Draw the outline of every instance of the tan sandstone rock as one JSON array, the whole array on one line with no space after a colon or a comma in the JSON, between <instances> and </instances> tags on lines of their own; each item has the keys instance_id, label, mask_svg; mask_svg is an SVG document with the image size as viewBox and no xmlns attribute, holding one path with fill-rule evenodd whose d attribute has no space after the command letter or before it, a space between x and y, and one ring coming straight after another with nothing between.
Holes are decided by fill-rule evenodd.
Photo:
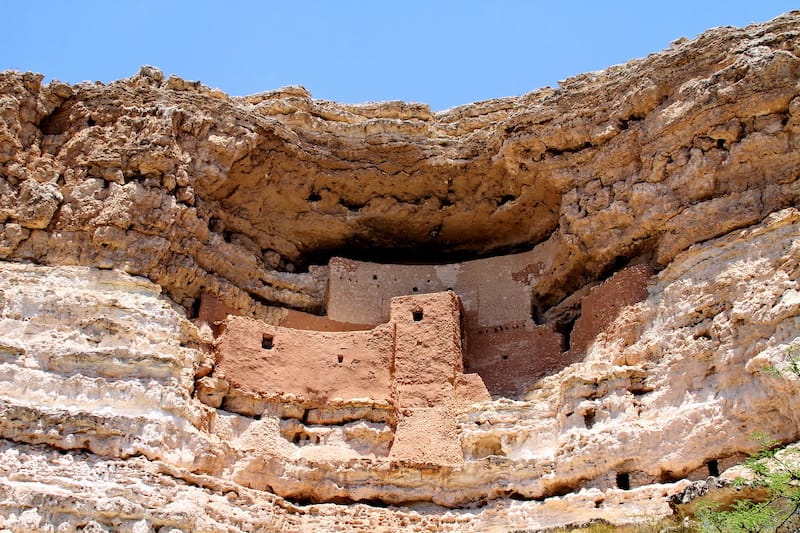
<instances>
[{"instance_id":1,"label":"tan sandstone rock","mask_svg":"<svg viewBox=\"0 0 800 533\"><path fill-rule=\"evenodd\" d=\"M755 430L789 443L800 439L800 381L784 370L800 341L800 12L743 29L716 29L643 59L565 80L558 87L433 113L424 105L398 102L352 105L316 100L298 86L237 99L146 66L132 78L108 84L43 84L41 74L0 72L0 527L13 531L492 531L539 530L601 519L619 525L671 514L668 498L754 449Z\"/></svg>"}]
</instances>

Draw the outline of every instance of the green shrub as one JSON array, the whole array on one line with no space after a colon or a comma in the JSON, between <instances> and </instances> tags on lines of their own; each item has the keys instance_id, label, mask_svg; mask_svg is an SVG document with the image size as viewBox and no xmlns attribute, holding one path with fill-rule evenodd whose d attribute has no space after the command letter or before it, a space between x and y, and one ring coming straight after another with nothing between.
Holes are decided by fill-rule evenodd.
<instances>
[{"instance_id":1,"label":"green shrub","mask_svg":"<svg viewBox=\"0 0 800 533\"><path fill-rule=\"evenodd\" d=\"M740 478L735 481L739 488L763 489L764 499L739 499L725 508L721 508L720 504L710 504L701 508L696 515L698 526L704 531L727 533L800 532L800 470L797 460L789 450L782 450L781 443L763 434L755 434L754 438L758 441L759 449L744 464L750 474L748 479ZM800 378L800 346L791 346L787 351L787 363L783 371L773 366L765 367L762 371L777 377L782 377L786 371Z\"/></svg>"}]
</instances>

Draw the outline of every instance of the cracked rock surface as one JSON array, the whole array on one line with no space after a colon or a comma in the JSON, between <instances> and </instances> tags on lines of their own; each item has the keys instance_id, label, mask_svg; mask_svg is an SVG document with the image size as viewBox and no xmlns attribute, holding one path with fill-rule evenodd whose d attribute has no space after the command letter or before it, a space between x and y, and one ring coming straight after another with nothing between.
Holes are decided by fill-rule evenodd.
<instances>
[{"instance_id":1,"label":"cracked rock surface","mask_svg":"<svg viewBox=\"0 0 800 533\"><path fill-rule=\"evenodd\" d=\"M719 466L727 467L756 446L750 435L759 430L787 443L800 439L800 381L782 372L800 340L800 11L757 26L715 29L656 54L517 97L487 101L433 113L425 105L397 102L351 105L315 100L299 86L238 98L146 67L133 77L109 84L43 84L41 74L0 72L0 527L16 531L359 531L538 530L602 518L618 525L670 514L668 500ZM395 429L390 418L352 414L378 408L368 402L331 424L267 409L257 417L228 412L209 401L224 386L214 375L212 334L190 322L204 293L241 314L279 323L287 309L324 313L328 259L334 255L382 262L440 263L538 248L547 259L531 282L532 303L542 321L581 325L583 333L558 367L515 400L498 398L452 406L437 415L456 437L464 461L446 465L395 462L389 452ZM612 287L613 274L632 264L648 277L639 299L593 329L579 316L581 300Z\"/></svg>"},{"instance_id":2,"label":"cracked rock surface","mask_svg":"<svg viewBox=\"0 0 800 533\"><path fill-rule=\"evenodd\" d=\"M324 289L318 268L332 254L404 254L433 263L458 254L483 255L546 244L558 248L557 257L536 286L537 298L550 306L615 266L617 260L643 255L664 266L690 245L754 223L771 212L797 202L800 116L797 15L787 15L768 24L741 29L717 29L646 58L566 80L558 88L431 113L425 105L398 103L347 105L314 100L300 87L237 98L145 68L133 78L109 84L42 85L40 75L6 72L0 78L0 190L1 258L53 264L78 264L121 269L156 281L175 301L188 306L203 288L246 313L264 316L270 304L320 311Z\"/></svg>"}]
</instances>

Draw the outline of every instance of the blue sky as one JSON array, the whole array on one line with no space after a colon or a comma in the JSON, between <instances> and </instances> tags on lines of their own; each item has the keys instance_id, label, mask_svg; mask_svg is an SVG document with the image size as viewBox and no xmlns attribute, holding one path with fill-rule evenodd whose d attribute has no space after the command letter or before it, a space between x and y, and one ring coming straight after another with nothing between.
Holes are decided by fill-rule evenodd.
<instances>
[{"instance_id":1,"label":"blue sky","mask_svg":"<svg viewBox=\"0 0 800 533\"><path fill-rule=\"evenodd\" d=\"M44 1L19 0L2 3L4 23L0 38L0 69L32 70L69 83L91 80L110 81L134 75L141 64L151 64L187 79L197 80L233 95L250 94L292 84L303 85L317 98L349 102L402 100L428 103L434 110L490 98L522 94L576 74L599 69L666 48L671 41L683 36L690 38L711 27L765 21L799 6L794 2L776 0L591 1L381 1L217 1L171 2L164 0L113 1Z\"/></svg>"}]
</instances>

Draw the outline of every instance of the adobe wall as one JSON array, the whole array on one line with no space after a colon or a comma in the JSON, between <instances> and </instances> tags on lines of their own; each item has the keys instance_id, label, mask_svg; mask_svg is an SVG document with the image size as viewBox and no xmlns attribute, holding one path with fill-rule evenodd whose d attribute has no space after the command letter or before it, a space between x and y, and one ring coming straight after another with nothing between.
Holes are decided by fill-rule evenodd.
<instances>
[{"instance_id":1,"label":"adobe wall","mask_svg":"<svg viewBox=\"0 0 800 533\"><path fill-rule=\"evenodd\" d=\"M429 295L397 297L391 301L391 319L396 328L395 349L395 368L396 406L401 409L438 406L450 401L454 395L456 376L463 373L459 298L451 291Z\"/></svg>"},{"instance_id":2,"label":"adobe wall","mask_svg":"<svg viewBox=\"0 0 800 533\"><path fill-rule=\"evenodd\" d=\"M206 325L209 326L215 336L219 335L222 322L226 319L228 315L240 315L239 311L232 308L227 305L218 298L204 291L200 294L200 305L198 311L197 322L198 326Z\"/></svg>"},{"instance_id":3,"label":"adobe wall","mask_svg":"<svg viewBox=\"0 0 800 533\"><path fill-rule=\"evenodd\" d=\"M574 354L583 354L598 334L614 321L623 308L643 300L647 297L647 283L653 272L652 265L642 264L622 269L600 284L592 288L581 300L581 314L575 322L570 337L570 352Z\"/></svg>"},{"instance_id":4,"label":"adobe wall","mask_svg":"<svg viewBox=\"0 0 800 533\"><path fill-rule=\"evenodd\" d=\"M391 320L396 325L395 368L396 406L399 412L395 437L389 456L392 461L447 465L461 465L464 460L459 431L452 408L462 403L489 400L490 396L481 378L475 374L464 374L461 323L461 303L455 293L448 291L429 295L396 297L392 299L390 307Z\"/></svg>"},{"instance_id":5,"label":"adobe wall","mask_svg":"<svg viewBox=\"0 0 800 533\"><path fill-rule=\"evenodd\" d=\"M371 329L374 325L364 324L356 324L336 321L329 318L291 309L286 309L284 318L280 321L279 325L283 327L303 330L322 331L334 332L335 331L350 331L367 330Z\"/></svg>"},{"instance_id":6,"label":"adobe wall","mask_svg":"<svg viewBox=\"0 0 800 533\"><path fill-rule=\"evenodd\" d=\"M216 345L216 363L213 380L226 383L220 394L243 391L267 397L293 396L300 405L301 424L325 424L325 417L309 416L313 411L327 412L331 420L342 419L342 415L325 411L326 405L333 400L350 400L359 405L370 400L394 406L396 425L389 456L392 461L401 462L453 465L463 463L460 435L452 410L455 406L491 399L487 389L478 374L463 374L461 320L461 302L452 291L442 293L397 297L390 302L390 321L367 331L335 332L308 331L269 325L263 322L243 317L228 317ZM213 400L217 408L224 399L214 396Z\"/></svg>"},{"instance_id":7,"label":"adobe wall","mask_svg":"<svg viewBox=\"0 0 800 533\"><path fill-rule=\"evenodd\" d=\"M277 309L270 322L283 327L303 330L320 331L343 331L370 330L374 325L362 324L354 324L336 321L327 317L290 309ZM210 327L215 337L221 332L221 324L229 315L240 316L239 311L226 305L218 298L203 291L201 293L197 321L198 326L206 325Z\"/></svg>"},{"instance_id":8,"label":"adobe wall","mask_svg":"<svg viewBox=\"0 0 800 533\"><path fill-rule=\"evenodd\" d=\"M536 325L531 319L521 323L467 331L465 355L465 364L467 371L477 373L482 379L489 392L495 396L518 397L531 385L539 379L564 367L563 348L563 336L548 326Z\"/></svg>"},{"instance_id":9,"label":"adobe wall","mask_svg":"<svg viewBox=\"0 0 800 533\"><path fill-rule=\"evenodd\" d=\"M391 372L394 340L394 324L385 324L368 331L336 332L318 332L273 326L257 320L243 317L229 317L225 324L225 329L217 341L214 376L225 380L233 388L269 397L293 395L305 405L322 406L334 399L359 399L389 400L392 396Z\"/></svg>"},{"instance_id":10,"label":"adobe wall","mask_svg":"<svg viewBox=\"0 0 800 533\"><path fill-rule=\"evenodd\" d=\"M479 328L524 321L531 317L531 282L542 270L549 259L542 257L542 251L535 251L500 256L459 263L439 265L408 265L372 263L332 257L329 264L329 280L327 300L327 314L330 319L349 323L378 324L388 320L391 299L397 296L432 293L452 290L461 298L468 328Z\"/></svg>"},{"instance_id":11,"label":"adobe wall","mask_svg":"<svg viewBox=\"0 0 800 533\"><path fill-rule=\"evenodd\" d=\"M216 364L213 377L225 380L232 388L268 397L277 397L283 394L294 395L298 401L307 405L321 406L335 399L368 399L391 402L400 409L438 406L452 401L457 396L465 398L488 398L480 378L457 379L463 372L459 299L453 292L400 297L392 300L390 321L367 331L330 332L302 330L271 325L245 317L229 317L216 343ZM456 382L460 383L460 390L456 393Z\"/></svg>"}]
</instances>

